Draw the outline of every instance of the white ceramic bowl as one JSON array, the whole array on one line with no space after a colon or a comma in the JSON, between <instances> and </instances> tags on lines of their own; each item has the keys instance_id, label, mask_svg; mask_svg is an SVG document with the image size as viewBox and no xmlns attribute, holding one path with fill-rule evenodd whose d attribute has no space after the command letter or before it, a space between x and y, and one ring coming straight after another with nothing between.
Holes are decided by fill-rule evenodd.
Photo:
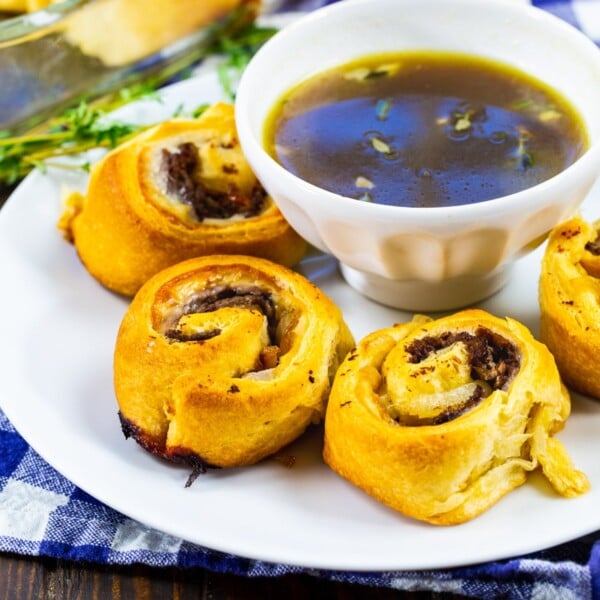
<instances>
[{"instance_id":1,"label":"white ceramic bowl","mask_svg":"<svg viewBox=\"0 0 600 600\"><path fill-rule=\"evenodd\" d=\"M382 303L407 310L422 311L447 310L470 304L491 295L506 282L511 262L539 245L553 226L573 212L583 200L600 171L600 51L589 39L566 23L535 7L496 0L346 0L309 14L280 32L258 52L244 73L237 92L236 116L240 140L249 162L292 226L314 246L337 257L346 281L362 293ZM590 148L580 159L556 176L526 190L497 199L463 206L427 208L412 208L363 203L326 191L296 177L275 161L263 148L264 122L276 101L295 84L318 72L366 55L406 49L435 49L475 54L508 63L542 80L562 93L579 111L589 132Z\"/></svg>"}]
</instances>

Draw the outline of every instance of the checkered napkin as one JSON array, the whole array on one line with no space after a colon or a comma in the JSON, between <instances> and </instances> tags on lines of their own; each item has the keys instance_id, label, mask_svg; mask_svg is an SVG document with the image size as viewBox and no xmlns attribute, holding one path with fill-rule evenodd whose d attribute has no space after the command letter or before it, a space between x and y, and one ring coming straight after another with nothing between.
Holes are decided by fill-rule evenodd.
<instances>
[{"instance_id":1,"label":"checkered napkin","mask_svg":"<svg viewBox=\"0 0 600 600\"><path fill-rule=\"evenodd\" d=\"M554 14L581 30L599 45L600 43L600 1L596 0L533 0L532 4Z\"/></svg>"},{"instance_id":2,"label":"checkered napkin","mask_svg":"<svg viewBox=\"0 0 600 600\"><path fill-rule=\"evenodd\" d=\"M600 599L600 531L560 546L519 558L456 569L394 572L361 572L310 570L298 567L251 560L210 550L149 528L102 504L68 481L37 455L0 411L0 551L36 556L46 556L104 564L127 564L140 563L153 566L201 567L215 571L247 576L278 576L286 574L306 573L325 579L402 590L447 592L482 598L557 599ZM600 42L600 0L548 1L539 0L533 3L577 26L596 41ZM280 9L313 9L331 2L324 0L286 0L278 3Z\"/></svg>"}]
</instances>

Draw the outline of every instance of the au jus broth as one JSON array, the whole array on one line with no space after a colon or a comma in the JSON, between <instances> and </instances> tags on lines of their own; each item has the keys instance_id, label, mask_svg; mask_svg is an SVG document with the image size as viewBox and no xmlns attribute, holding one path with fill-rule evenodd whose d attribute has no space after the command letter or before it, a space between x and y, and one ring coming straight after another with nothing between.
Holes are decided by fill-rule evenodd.
<instances>
[{"instance_id":1,"label":"au jus broth","mask_svg":"<svg viewBox=\"0 0 600 600\"><path fill-rule=\"evenodd\" d=\"M557 174L575 161L589 147L584 123L573 106L560 94L542 82L510 66L474 56L450 53L417 51L366 57L314 76L291 89L277 102L268 119L265 131L265 146L272 156L289 171L315 185L358 201L414 207L428 207L468 204L500 197L531 187Z\"/></svg>"}]
</instances>

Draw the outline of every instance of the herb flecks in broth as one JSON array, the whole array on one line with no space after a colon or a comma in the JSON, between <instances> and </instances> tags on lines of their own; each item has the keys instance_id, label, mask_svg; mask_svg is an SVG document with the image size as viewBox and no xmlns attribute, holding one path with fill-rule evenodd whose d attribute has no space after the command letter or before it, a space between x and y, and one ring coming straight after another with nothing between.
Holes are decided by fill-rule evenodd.
<instances>
[{"instance_id":1,"label":"herb flecks in broth","mask_svg":"<svg viewBox=\"0 0 600 600\"><path fill-rule=\"evenodd\" d=\"M265 143L270 153L286 168L307 181L334 192L362 201L418 207L466 204L496 198L525 189L553 176L575 161L586 150L588 143L583 122L573 107L558 93L543 83L509 66L467 55L420 51L369 57L317 75L289 91L273 109L265 131Z\"/></svg>"}]
</instances>

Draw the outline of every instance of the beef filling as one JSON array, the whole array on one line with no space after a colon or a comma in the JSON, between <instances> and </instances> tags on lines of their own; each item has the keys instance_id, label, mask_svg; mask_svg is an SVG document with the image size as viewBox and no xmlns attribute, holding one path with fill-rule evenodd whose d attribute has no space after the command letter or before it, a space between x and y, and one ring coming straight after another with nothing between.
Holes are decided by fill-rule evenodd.
<instances>
[{"instance_id":1,"label":"beef filling","mask_svg":"<svg viewBox=\"0 0 600 600\"><path fill-rule=\"evenodd\" d=\"M445 349L458 342L465 343L468 353L472 379L486 382L493 390L506 389L514 378L520 367L520 358L517 348L504 338L485 328L481 327L473 334L463 331L457 332L447 331L438 336L427 336L413 341L405 348L412 363L417 364L423 361L432 353ZM430 423L435 425L440 424L453 420L477 406L486 395L483 385L477 385L470 397L459 405L451 407L437 415Z\"/></svg>"},{"instance_id":2,"label":"beef filling","mask_svg":"<svg viewBox=\"0 0 600 600\"><path fill-rule=\"evenodd\" d=\"M275 307L271 295L260 288L255 286L244 286L232 287L224 285L219 285L199 292L192 297L183 308L183 315L212 312L225 307L231 307L244 308L261 312L267 319L269 337L272 345L277 346L275 330L277 325ZM220 333L219 329L197 332L190 336L186 335L178 329L171 329L164 333L166 337L175 341L200 341L212 338Z\"/></svg>"},{"instance_id":3,"label":"beef filling","mask_svg":"<svg viewBox=\"0 0 600 600\"><path fill-rule=\"evenodd\" d=\"M170 340L182 342L199 341L205 341L217 336L221 333L221 329L215 328L210 330L194 332L193 334L185 334L181 331L177 329L170 329L165 332L165 336Z\"/></svg>"},{"instance_id":4,"label":"beef filling","mask_svg":"<svg viewBox=\"0 0 600 600\"><path fill-rule=\"evenodd\" d=\"M445 332L436 337L428 336L415 340L405 348L414 363L419 363L432 353L448 347L457 342L462 342L467 346L471 368L471 377L475 380L482 380L489 384L491 388L506 390L520 368L520 358L517 348L504 338L485 328L481 327L473 334L464 331L456 332Z\"/></svg>"},{"instance_id":5,"label":"beef filling","mask_svg":"<svg viewBox=\"0 0 600 600\"><path fill-rule=\"evenodd\" d=\"M599 233L595 240L587 243L585 246L585 250L586 250L595 256L600 256L600 233Z\"/></svg>"},{"instance_id":6,"label":"beef filling","mask_svg":"<svg viewBox=\"0 0 600 600\"><path fill-rule=\"evenodd\" d=\"M481 385L477 385L472 395L460 406L456 406L446 410L441 413L436 417L432 421L434 425L442 424L450 421L464 414L479 404L484 397L484 390Z\"/></svg>"},{"instance_id":7,"label":"beef filling","mask_svg":"<svg viewBox=\"0 0 600 600\"><path fill-rule=\"evenodd\" d=\"M209 190L197 176L200 166L200 158L194 144L188 142L177 146L177 153L162 149L162 168L166 174L167 192L192 207L196 219L201 222L207 218L217 218L226 219L238 214L247 217L255 216L260 213L264 206L266 198L266 191L258 184L254 187L249 195L243 194L237 187L233 186L226 192Z\"/></svg>"}]
</instances>

